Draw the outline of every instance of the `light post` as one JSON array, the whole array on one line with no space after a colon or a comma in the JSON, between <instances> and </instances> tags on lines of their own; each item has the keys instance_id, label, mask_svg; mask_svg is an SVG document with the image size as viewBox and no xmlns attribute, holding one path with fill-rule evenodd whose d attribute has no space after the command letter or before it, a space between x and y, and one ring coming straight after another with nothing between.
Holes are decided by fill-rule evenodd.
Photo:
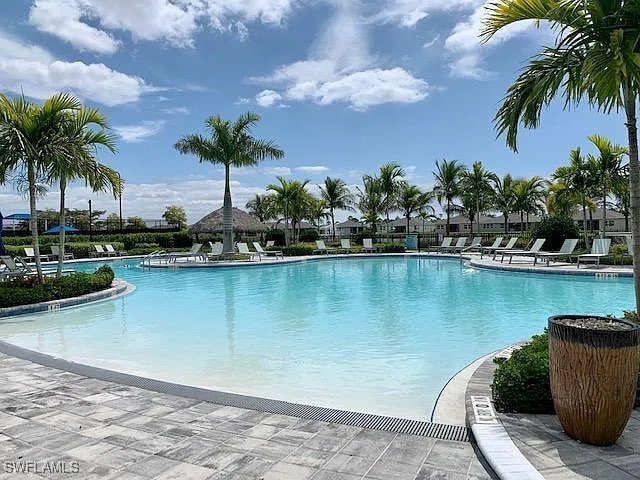
<instances>
[{"instance_id":1,"label":"light post","mask_svg":"<svg viewBox=\"0 0 640 480\"><path fill-rule=\"evenodd\" d=\"M120 176L119 172L114 172L118 175L119 181L119 233L122 233L123 227L122 205L122 195L123 187L121 175Z\"/></svg>"}]
</instances>

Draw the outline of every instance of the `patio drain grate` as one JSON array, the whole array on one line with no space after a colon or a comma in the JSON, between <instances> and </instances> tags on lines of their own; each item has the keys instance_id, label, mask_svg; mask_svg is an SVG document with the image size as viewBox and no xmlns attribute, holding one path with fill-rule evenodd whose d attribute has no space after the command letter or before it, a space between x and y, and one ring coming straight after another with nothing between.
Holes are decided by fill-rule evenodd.
<instances>
[{"instance_id":1,"label":"patio drain grate","mask_svg":"<svg viewBox=\"0 0 640 480\"><path fill-rule=\"evenodd\" d=\"M467 427L429 422L319 407L283 401L217 391L177 384L118 372L68 361L0 341L0 352L5 354L49 367L67 371L78 375L135 387L166 394L210 402L217 404L290 416L330 423L334 423L384 431L462 442L470 442L470 433Z\"/></svg>"}]
</instances>

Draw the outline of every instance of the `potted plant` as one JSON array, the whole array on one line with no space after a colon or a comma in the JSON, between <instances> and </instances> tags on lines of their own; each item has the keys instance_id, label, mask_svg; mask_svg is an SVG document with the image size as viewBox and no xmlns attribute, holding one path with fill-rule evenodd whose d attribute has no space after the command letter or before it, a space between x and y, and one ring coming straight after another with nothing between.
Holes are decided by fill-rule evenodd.
<instances>
[{"instance_id":1,"label":"potted plant","mask_svg":"<svg viewBox=\"0 0 640 480\"><path fill-rule=\"evenodd\" d=\"M550 317L548 321L550 386L555 410L566 433L572 438L594 445L609 445L614 444L624 430L634 404L640 356L640 325L613 318L587 315L562 315Z\"/></svg>"}]
</instances>

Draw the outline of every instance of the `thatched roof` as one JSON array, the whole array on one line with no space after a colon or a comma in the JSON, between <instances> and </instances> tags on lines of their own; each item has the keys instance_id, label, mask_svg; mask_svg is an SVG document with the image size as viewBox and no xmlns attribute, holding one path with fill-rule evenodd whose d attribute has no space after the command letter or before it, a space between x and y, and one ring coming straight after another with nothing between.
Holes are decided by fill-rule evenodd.
<instances>
[{"instance_id":1,"label":"thatched roof","mask_svg":"<svg viewBox=\"0 0 640 480\"><path fill-rule=\"evenodd\" d=\"M261 222L254 216L237 208L233 207L233 228L234 232L258 232L268 230L268 226ZM223 209L221 208L210 213L192 225L188 229L190 233L211 233L223 231Z\"/></svg>"}]
</instances>

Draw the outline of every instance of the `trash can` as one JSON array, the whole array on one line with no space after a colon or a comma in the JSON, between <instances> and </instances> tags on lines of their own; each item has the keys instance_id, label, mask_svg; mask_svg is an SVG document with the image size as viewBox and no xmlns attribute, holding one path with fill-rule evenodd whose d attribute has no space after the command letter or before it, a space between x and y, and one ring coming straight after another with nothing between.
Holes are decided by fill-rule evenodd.
<instances>
[{"instance_id":1,"label":"trash can","mask_svg":"<svg viewBox=\"0 0 640 480\"><path fill-rule=\"evenodd\" d=\"M417 250L418 248L418 236L416 235L407 235L405 241L406 249L409 250Z\"/></svg>"}]
</instances>

